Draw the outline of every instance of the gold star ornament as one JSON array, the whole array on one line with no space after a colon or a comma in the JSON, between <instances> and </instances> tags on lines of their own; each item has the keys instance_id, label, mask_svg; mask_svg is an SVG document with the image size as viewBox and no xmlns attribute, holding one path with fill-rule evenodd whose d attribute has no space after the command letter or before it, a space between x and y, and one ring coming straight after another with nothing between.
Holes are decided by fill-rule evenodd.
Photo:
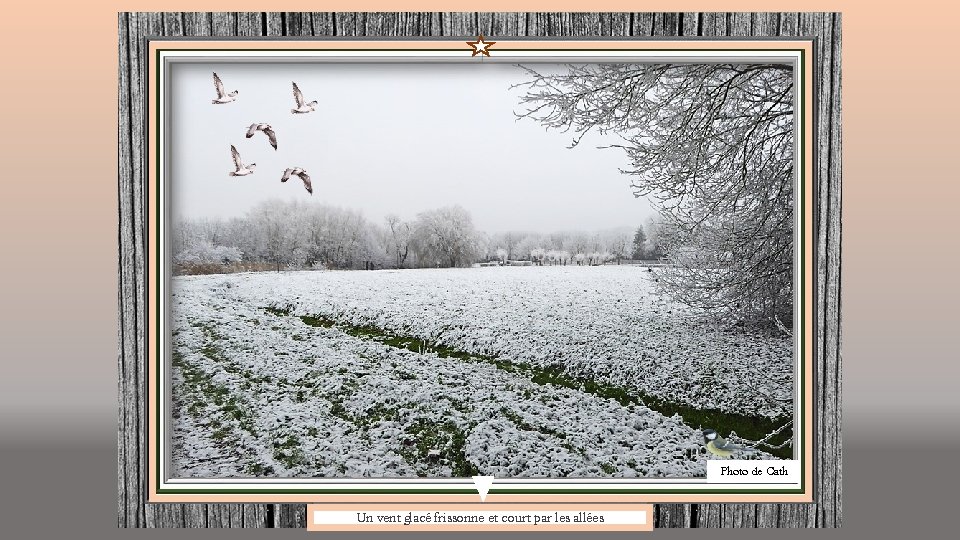
<instances>
[{"instance_id":1,"label":"gold star ornament","mask_svg":"<svg viewBox=\"0 0 960 540\"><path fill-rule=\"evenodd\" d=\"M471 46L473 50L471 56L476 56L477 54L481 54L490 57L489 48L497 42L488 42L484 41L484 38L481 34L476 41L472 42L465 42Z\"/></svg>"}]
</instances>

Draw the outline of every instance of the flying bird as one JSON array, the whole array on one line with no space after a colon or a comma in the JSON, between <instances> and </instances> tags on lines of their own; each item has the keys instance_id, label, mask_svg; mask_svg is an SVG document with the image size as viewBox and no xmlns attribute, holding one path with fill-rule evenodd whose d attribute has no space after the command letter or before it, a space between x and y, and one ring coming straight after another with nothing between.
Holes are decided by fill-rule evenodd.
<instances>
[{"instance_id":1,"label":"flying bird","mask_svg":"<svg viewBox=\"0 0 960 540\"><path fill-rule=\"evenodd\" d=\"M312 195L313 190L310 178L306 171L302 168L298 167L287 168L284 172L281 182L285 182L292 176L299 176L303 182L305 189Z\"/></svg>"},{"instance_id":2,"label":"flying bird","mask_svg":"<svg viewBox=\"0 0 960 540\"><path fill-rule=\"evenodd\" d=\"M271 146L276 150L277 148L277 141L275 133L271 125L264 123L255 123L250 125L246 133L246 138L251 138L255 135L257 131L262 131L267 136Z\"/></svg>"},{"instance_id":3,"label":"flying bird","mask_svg":"<svg viewBox=\"0 0 960 540\"><path fill-rule=\"evenodd\" d=\"M232 102L237 99L239 92L235 90L226 94L222 81L214 71L213 76L214 82L218 98L212 101L213 104L223 104Z\"/></svg>"},{"instance_id":4,"label":"flying bird","mask_svg":"<svg viewBox=\"0 0 960 540\"><path fill-rule=\"evenodd\" d=\"M754 452L757 451L752 448L735 444L719 436L715 430L711 429L703 429L703 435L707 450L713 454L722 457L730 457L735 451Z\"/></svg>"},{"instance_id":5,"label":"flying bird","mask_svg":"<svg viewBox=\"0 0 960 540\"><path fill-rule=\"evenodd\" d=\"M292 113L301 113L303 114L315 111L318 104L315 100L306 104L303 95L298 86L295 82L292 82L293 92L297 107L291 110Z\"/></svg>"},{"instance_id":6,"label":"flying bird","mask_svg":"<svg viewBox=\"0 0 960 540\"><path fill-rule=\"evenodd\" d=\"M252 174L257 165L253 163L247 165L243 164L239 153L233 144L231 146L231 152L236 170L228 173L231 176L244 176Z\"/></svg>"}]
</instances>

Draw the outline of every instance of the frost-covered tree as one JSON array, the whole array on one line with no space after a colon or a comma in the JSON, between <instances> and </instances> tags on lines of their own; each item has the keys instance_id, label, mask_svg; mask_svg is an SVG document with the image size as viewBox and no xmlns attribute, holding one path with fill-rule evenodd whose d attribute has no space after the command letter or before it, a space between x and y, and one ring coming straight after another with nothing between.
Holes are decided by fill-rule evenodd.
<instances>
[{"instance_id":1,"label":"frost-covered tree","mask_svg":"<svg viewBox=\"0 0 960 540\"><path fill-rule=\"evenodd\" d=\"M494 247L491 242L490 236L482 232L477 232L475 236L475 262L488 262L496 257L493 252Z\"/></svg>"},{"instance_id":2,"label":"frost-covered tree","mask_svg":"<svg viewBox=\"0 0 960 540\"><path fill-rule=\"evenodd\" d=\"M225 223L206 221L197 222L183 221L177 223L173 229L172 240L173 262L177 267L178 272L196 273L219 272L224 271L228 266L241 262L243 254L240 248L229 243L228 235L224 234ZM215 237L222 244L217 244L212 241Z\"/></svg>"},{"instance_id":3,"label":"frost-covered tree","mask_svg":"<svg viewBox=\"0 0 960 540\"><path fill-rule=\"evenodd\" d=\"M418 213L414 228L415 248L418 252L422 266L436 266L457 267L470 264L474 260L477 250L477 235L470 214L460 206L450 206Z\"/></svg>"},{"instance_id":4,"label":"frost-covered tree","mask_svg":"<svg viewBox=\"0 0 960 540\"><path fill-rule=\"evenodd\" d=\"M311 267L318 266L343 269L366 268L372 263L382 264L393 258L392 252L388 260L382 245L384 241L381 237L387 234L367 221L359 211L319 204L308 205L299 222L304 235L305 249L308 255L305 261L306 265Z\"/></svg>"},{"instance_id":5,"label":"frost-covered tree","mask_svg":"<svg viewBox=\"0 0 960 540\"><path fill-rule=\"evenodd\" d=\"M509 231L496 234L492 237L492 241L499 247L507 250L507 260L517 259L527 255L522 252L520 244L529 234L519 231Z\"/></svg>"},{"instance_id":6,"label":"frost-covered tree","mask_svg":"<svg viewBox=\"0 0 960 540\"><path fill-rule=\"evenodd\" d=\"M289 205L279 200L269 200L259 204L251 210L249 216L259 237L258 247L259 255L265 260L273 263L277 272L281 270L282 265L293 263L297 259L302 257L301 246L301 232L291 215Z\"/></svg>"},{"instance_id":7,"label":"frost-covered tree","mask_svg":"<svg viewBox=\"0 0 960 540\"><path fill-rule=\"evenodd\" d=\"M657 240L675 263L663 273L659 284L678 300L722 314L732 314L769 321L791 320L793 259L794 98L793 69L789 64L602 64L570 66L564 74L542 74L530 69L520 116L536 120L547 127L572 131L574 147L590 132L618 135L623 142L610 146L623 149L631 165L622 171L629 176L636 196L648 196L664 218ZM675 253L697 251L698 256L675 257Z\"/></svg>"},{"instance_id":8,"label":"frost-covered tree","mask_svg":"<svg viewBox=\"0 0 960 540\"><path fill-rule=\"evenodd\" d=\"M519 259L527 259L533 261L534 257L533 252L540 247L543 241L540 234L527 233L517 242L514 254L514 258Z\"/></svg>"},{"instance_id":9,"label":"frost-covered tree","mask_svg":"<svg viewBox=\"0 0 960 540\"><path fill-rule=\"evenodd\" d=\"M629 235L622 232L615 232L609 242L609 251L616 262L620 264L621 260L628 256Z\"/></svg>"},{"instance_id":10,"label":"frost-covered tree","mask_svg":"<svg viewBox=\"0 0 960 540\"><path fill-rule=\"evenodd\" d=\"M221 255L220 259L236 262L236 252L241 253L245 269L255 269L266 262L274 271L284 268L339 268L344 269L367 268L393 263L393 244L386 231L366 221L360 212L317 203L287 202L274 199L257 204L246 215L225 221L213 220L194 220L176 224L171 233L175 261L197 260ZM217 271L212 268L202 268L198 271ZM215 251L221 248L235 251Z\"/></svg>"},{"instance_id":11,"label":"frost-covered tree","mask_svg":"<svg viewBox=\"0 0 960 540\"><path fill-rule=\"evenodd\" d=\"M590 239L586 232L574 232L567 235L564 239L562 249L571 253L583 253L590 250Z\"/></svg>"},{"instance_id":12,"label":"frost-covered tree","mask_svg":"<svg viewBox=\"0 0 960 540\"><path fill-rule=\"evenodd\" d=\"M172 260L180 272L193 273L208 273L211 266L220 265L226 265L240 260L242 255L238 248L229 248L222 246L216 246L206 241L201 242L190 246L186 249L179 252Z\"/></svg>"},{"instance_id":13,"label":"frost-covered tree","mask_svg":"<svg viewBox=\"0 0 960 540\"><path fill-rule=\"evenodd\" d=\"M393 254L395 258L395 262L396 268L402 268L409 254L410 242L412 235L412 229L409 223L403 222L396 214L388 214L385 219L392 243Z\"/></svg>"},{"instance_id":14,"label":"frost-covered tree","mask_svg":"<svg viewBox=\"0 0 960 540\"><path fill-rule=\"evenodd\" d=\"M244 217L234 217L229 220L226 225L226 240L224 245L238 247L243 254L243 262L250 262L255 260L259 246L259 239L251 220Z\"/></svg>"},{"instance_id":15,"label":"frost-covered tree","mask_svg":"<svg viewBox=\"0 0 960 540\"><path fill-rule=\"evenodd\" d=\"M335 229L336 237L338 241L335 246L336 250L332 261L334 266L338 268L365 268L377 258L373 248L374 243L372 235L373 228L370 223L366 221L361 212L354 210L342 210L336 214Z\"/></svg>"}]
</instances>

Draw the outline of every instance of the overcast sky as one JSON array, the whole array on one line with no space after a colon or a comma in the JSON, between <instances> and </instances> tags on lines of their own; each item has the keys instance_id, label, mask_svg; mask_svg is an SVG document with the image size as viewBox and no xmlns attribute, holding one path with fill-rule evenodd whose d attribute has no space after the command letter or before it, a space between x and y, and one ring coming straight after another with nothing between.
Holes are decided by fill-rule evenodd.
<instances>
[{"instance_id":1,"label":"overcast sky","mask_svg":"<svg viewBox=\"0 0 960 540\"><path fill-rule=\"evenodd\" d=\"M175 64L172 69L171 184L173 219L241 216L260 201L272 198L321 202L362 211L365 217L379 224L389 212L411 220L420 211L458 203L471 213L477 228L490 233L514 230L545 232L560 230L596 230L641 224L652 212L644 199L633 198L628 178L617 171L628 164L622 150L596 150L601 138L588 139L575 149L568 149L571 135L547 130L532 120L515 121L519 92L508 87L527 78L520 68L505 64ZM317 112L294 115L291 81L296 81L307 99L320 101ZM245 131L253 121L270 123L278 135L278 151L270 147L263 133L246 140ZM312 176L314 192L311 197L297 178L279 183L285 167L302 166ZM212 72L217 71L228 91L240 90L237 102L216 106ZM232 178L231 143L237 147L245 163L257 163L254 175Z\"/></svg>"}]
</instances>

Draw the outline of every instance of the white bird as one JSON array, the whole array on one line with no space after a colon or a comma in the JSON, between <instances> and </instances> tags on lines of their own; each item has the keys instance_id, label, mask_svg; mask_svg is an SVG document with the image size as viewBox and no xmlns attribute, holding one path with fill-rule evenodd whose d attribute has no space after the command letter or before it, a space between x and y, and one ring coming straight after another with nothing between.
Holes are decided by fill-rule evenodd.
<instances>
[{"instance_id":1,"label":"white bird","mask_svg":"<svg viewBox=\"0 0 960 540\"><path fill-rule=\"evenodd\" d=\"M250 125L246 133L246 138L252 138L257 131L262 131L267 137L272 147L276 150L277 148L277 141L275 133L271 125L264 123L255 123Z\"/></svg>"},{"instance_id":2,"label":"white bird","mask_svg":"<svg viewBox=\"0 0 960 540\"><path fill-rule=\"evenodd\" d=\"M292 82L293 92L297 107L291 110L292 113L303 113L303 114L315 111L318 104L315 100L306 104L303 95L298 86L295 82Z\"/></svg>"},{"instance_id":3,"label":"white bird","mask_svg":"<svg viewBox=\"0 0 960 540\"><path fill-rule=\"evenodd\" d=\"M217 94L217 99L211 101L214 104L223 104L232 102L237 99L239 92L235 90L229 93L225 93L222 81L214 71L213 76L214 82Z\"/></svg>"},{"instance_id":4,"label":"white bird","mask_svg":"<svg viewBox=\"0 0 960 540\"><path fill-rule=\"evenodd\" d=\"M252 174L257 165L254 163L247 165L243 164L239 153L233 144L231 146L231 150L232 156L236 170L228 173L231 176L244 176Z\"/></svg>"},{"instance_id":5,"label":"white bird","mask_svg":"<svg viewBox=\"0 0 960 540\"><path fill-rule=\"evenodd\" d=\"M286 182L292 175L299 176L303 182L305 188L312 196L312 184L309 176L303 168L297 167L292 168L287 168L284 172L281 182Z\"/></svg>"}]
</instances>

